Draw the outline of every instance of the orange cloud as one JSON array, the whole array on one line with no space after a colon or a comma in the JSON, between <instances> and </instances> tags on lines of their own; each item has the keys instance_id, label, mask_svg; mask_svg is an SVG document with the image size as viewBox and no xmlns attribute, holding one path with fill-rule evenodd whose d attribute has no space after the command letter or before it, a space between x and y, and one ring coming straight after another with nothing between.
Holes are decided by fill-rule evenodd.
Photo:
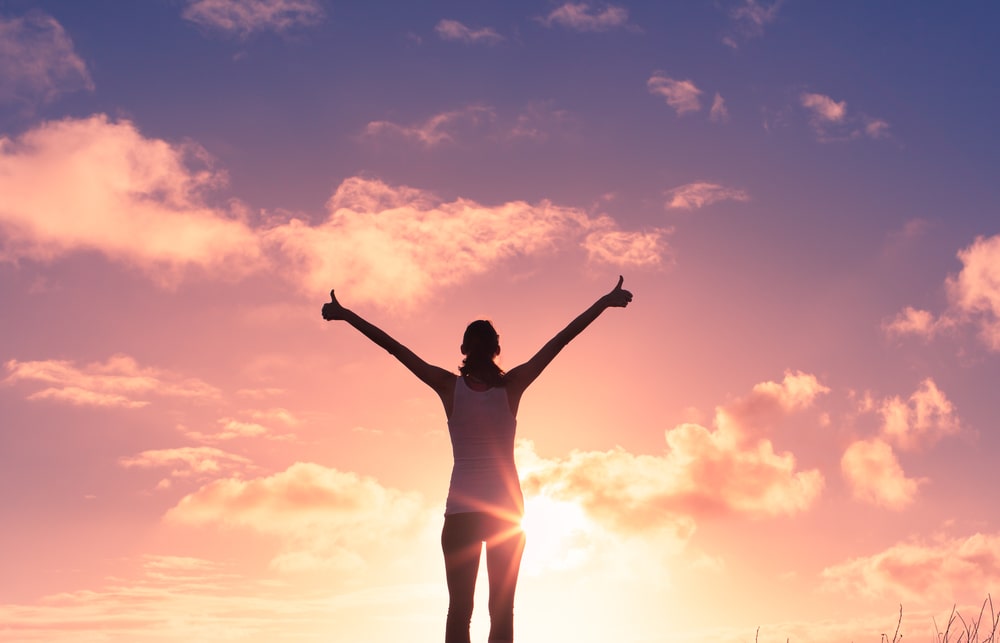
<instances>
[{"instance_id":1,"label":"orange cloud","mask_svg":"<svg viewBox=\"0 0 1000 643\"><path fill-rule=\"evenodd\" d=\"M51 260L77 250L96 250L112 260L138 266L160 282L174 281L185 267L199 267L218 275L240 275L262 259L257 238L244 222L203 204L200 193L222 181L222 175L209 169L192 170L189 161L201 153L194 146L173 146L161 140L144 138L129 121L112 122L104 115L44 123L15 140L0 137L0 258Z\"/></svg>"},{"instance_id":2,"label":"orange cloud","mask_svg":"<svg viewBox=\"0 0 1000 643\"><path fill-rule=\"evenodd\" d=\"M824 569L821 575L829 587L852 595L873 596L900 596L915 603L925 603L932 600L951 603L961 600L974 600L986 594L1000 582L1000 534L976 533L968 537L944 539L929 543L914 542L898 543L883 551L870 556L860 557Z\"/></svg>"},{"instance_id":3,"label":"orange cloud","mask_svg":"<svg viewBox=\"0 0 1000 643\"><path fill-rule=\"evenodd\" d=\"M668 77L661 72L654 72L647 82L647 88L650 93L662 96L670 107L674 109L679 116L689 112L699 111L701 107L699 97L702 92L689 80L678 80Z\"/></svg>"},{"instance_id":4,"label":"orange cloud","mask_svg":"<svg viewBox=\"0 0 1000 643\"><path fill-rule=\"evenodd\" d=\"M669 233L669 229L657 228L652 230L641 232L610 229L591 232L583 239L583 246L591 261L625 267L660 267L667 250L665 238Z\"/></svg>"},{"instance_id":5,"label":"orange cloud","mask_svg":"<svg viewBox=\"0 0 1000 643\"><path fill-rule=\"evenodd\" d=\"M325 14L318 0L190 0L182 13L183 18L200 25L246 37L255 32L268 31L282 32L297 26L310 26L323 20Z\"/></svg>"},{"instance_id":6,"label":"orange cloud","mask_svg":"<svg viewBox=\"0 0 1000 643\"><path fill-rule=\"evenodd\" d=\"M853 442L846 450L841 459L842 472L856 499L895 510L902 510L914 502L920 484L925 481L906 477L890 445L878 438Z\"/></svg>"},{"instance_id":7,"label":"orange cloud","mask_svg":"<svg viewBox=\"0 0 1000 643\"><path fill-rule=\"evenodd\" d=\"M1000 234L989 237L977 237L971 245L957 254L964 267L957 275L948 278L946 283L952 308L960 319L967 319L977 326L981 338L988 348L994 351L1000 351Z\"/></svg>"},{"instance_id":8,"label":"orange cloud","mask_svg":"<svg viewBox=\"0 0 1000 643\"><path fill-rule=\"evenodd\" d=\"M183 378L170 372L150 367L142 367L132 358L126 355L115 355L103 363L97 361L78 368L73 362L60 360L25 361L9 360L5 365L8 375L1 383L39 382L48 387L29 396L30 400L52 400L81 405L134 408L150 404L146 397L152 395L198 399L210 399L219 397L219 390L195 378Z\"/></svg>"},{"instance_id":9,"label":"orange cloud","mask_svg":"<svg viewBox=\"0 0 1000 643\"><path fill-rule=\"evenodd\" d=\"M920 384L920 388L905 401L897 396L884 400L880 409L883 420L881 435L887 440L905 450L911 450L931 445L946 436L956 433L960 430L960 423L953 405L943 392L938 389L933 379L927 378Z\"/></svg>"},{"instance_id":10,"label":"orange cloud","mask_svg":"<svg viewBox=\"0 0 1000 643\"><path fill-rule=\"evenodd\" d=\"M663 455L633 454L620 447L606 452L572 452L567 458L548 460L534 455L530 445L521 449L522 481L527 494L543 494L556 499L578 502L594 519L622 531L633 532L672 526L675 531L689 534L694 528L694 519L718 512L742 513L757 516L791 514L807 509L820 494L824 481L819 470L795 471L795 457L789 453L776 453L770 440L753 438L749 422L762 422L761 403L770 399L769 411L786 414L806 407L816 395L826 391L811 375L786 375L784 383L765 383L744 399L717 410L714 430L689 422L665 431L667 450ZM809 387L810 395L801 392Z\"/></svg>"},{"instance_id":11,"label":"orange cloud","mask_svg":"<svg viewBox=\"0 0 1000 643\"><path fill-rule=\"evenodd\" d=\"M203 447L185 447L144 451L134 456L119 458L119 464L126 468L143 468L150 469L171 468L171 476L176 478L199 477L217 477L235 472L242 472L256 468L249 459L214 448L201 446Z\"/></svg>"},{"instance_id":12,"label":"orange cloud","mask_svg":"<svg viewBox=\"0 0 1000 643\"><path fill-rule=\"evenodd\" d=\"M281 570L304 570L328 567L344 569L364 565L362 551L373 544L400 537L416 528L425 517L420 496L384 487L372 478L300 461L282 472L266 477L247 480L232 478L214 480L183 499L165 515L168 521L194 525L216 525L245 528L279 537L284 548L272 561L272 567Z\"/></svg>"},{"instance_id":13,"label":"orange cloud","mask_svg":"<svg viewBox=\"0 0 1000 643\"><path fill-rule=\"evenodd\" d=\"M380 181L354 177L343 182L328 203L329 218L315 227L297 219L266 232L267 242L279 248L282 255L293 259L294 280L307 291L325 292L332 284L350 291L350 301L366 300L385 306L412 304L440 288L459 283L512 257L554 252L570 241L587 244L586 234L593 231L608 234L614 224L608 217L591 218L581 210L557 206L546 200L533 205L519 200L489 207L464 198L446 203L424 191L406 187L392 187ZM616 240L625 257L645 257L648 262L649 239L643 236L625 236Z\"/></svg>"}]
</instances>

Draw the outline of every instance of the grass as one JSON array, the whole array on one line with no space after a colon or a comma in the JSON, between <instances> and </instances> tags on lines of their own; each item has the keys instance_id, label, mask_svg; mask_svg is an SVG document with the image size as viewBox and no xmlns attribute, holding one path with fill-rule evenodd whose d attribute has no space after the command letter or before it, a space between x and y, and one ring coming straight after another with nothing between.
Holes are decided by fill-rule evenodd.
<instances>
[{"instance_id":1,"label":"grass","mask_svg":"<svg viewBox=\"0 0 1000 643\"><path fill-rule=\"evenodd\" d=\"M1000 643L1000 615L994 609L991 596L988 595L979 612L978 617L968 620L958 611L957 606L953 606L943 633L934 620L935 636L935 643ZM891 638L885 633L881 634L880 643L901 643L904 637L899 633L902 622L903 610L901 604L895 632ZM758 643L759 626L754 641ZM791 642L786 639L786 643Z\"/></svg>"}]
</instances>

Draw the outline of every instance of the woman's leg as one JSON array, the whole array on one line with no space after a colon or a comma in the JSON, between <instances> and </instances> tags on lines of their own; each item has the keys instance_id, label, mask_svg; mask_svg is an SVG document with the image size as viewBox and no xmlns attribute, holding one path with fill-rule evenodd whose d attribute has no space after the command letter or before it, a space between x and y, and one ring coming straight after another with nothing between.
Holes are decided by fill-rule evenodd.
<instances>
[{"instance_id":1,"label":"woman's leg","mask_svg":"<svg viewBox=\"0 0 1000 643\"><path fill-rule=\"evenodd\" d=\"M489 641L498 643L513 640L513 612L514 598L520 564L525 544L525 535L519 523L494 518L496 524L486 542L487 568L489 579L489 610L491 621Z\"/></svg>"},{"instance_id":2,"label":"woman's leg","mask_svg":"<svg viewBox=\"0 0 1000 643\"><path fill-rule=\"evenodd\" d=\"M473 599L482 545L482 539L479 515L470 513L446 515L441 538L449 597L449 607L447 616L445 643L470 643L470 624L473 611Z\"/></svg>"}]
</instances>

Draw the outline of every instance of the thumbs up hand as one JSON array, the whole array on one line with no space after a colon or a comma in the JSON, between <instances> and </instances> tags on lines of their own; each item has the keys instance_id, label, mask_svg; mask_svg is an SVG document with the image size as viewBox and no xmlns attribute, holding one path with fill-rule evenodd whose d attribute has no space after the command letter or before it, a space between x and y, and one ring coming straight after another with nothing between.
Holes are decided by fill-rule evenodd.
<instances>
[{"instance_id":1,"label":"thumbs up hand","mask_svg":"<svg viewBox=\"0 0 1000 643\"><path fill-rule=\"evenodd\" d=\"M631 292L622 288L623 280L623 276L619 276L618 282L614 289L603 298L605 303L608 307L626 307L632 301L633 297Z\"/></svg>"},{"instance_id":2,"label":"thumbs up hand","mask_svg":"<svg viewBox=\"0 0 1000 643\"><path fill-rule=\"evenodd\" d=\"M324 319L328 321L335 320L341 320L345 318L345 314L347 311L337 300L333 289L330 292L331 301L323 305L322 310L322 315Z\"/></svg>"}]
</instances>

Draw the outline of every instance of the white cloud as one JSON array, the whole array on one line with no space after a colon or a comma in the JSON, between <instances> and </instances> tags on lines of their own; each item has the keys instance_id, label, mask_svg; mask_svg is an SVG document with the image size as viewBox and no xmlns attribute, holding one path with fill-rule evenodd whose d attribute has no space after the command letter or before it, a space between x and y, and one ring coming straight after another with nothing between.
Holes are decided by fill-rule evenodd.
<instances>
[{"instance_id":1,"label":"white cloud","mask_svg":"<svg viewBox=\"0 0 1000 643\"><path fill-rule=\"evenodd\" d=\"M647 82L647 88L650 93L664 97L668 105L676 111L679 116L689 112L699 111L701 107L699 97L702 92L689 80L677 80L666 76L661 72L654 72Z\"/></svg>"},{"instance_id":2,"label":"white cloud","mask_svg":"<svg viewBox=\"0 0 1000 643\"><path fill-rule=\"evenodd\" d=\"M849 594L870 597L901 597L918 604L924 604L928 601L945 601L949 604L965 600L975 600L990 592L1000 581L1000 534L976 533L966 537L938 539L931 542L900 542L874 555L859 557L824 569L821 575L829 586Z\"/></svg>"},{"instance_id":3,"label":"white cloud","mask_svg":"<svg viewBox=\"0 0 1000 643\"><path fill-rule=\"evenodd\" d=\"M93 91L94 86L86 65L76 52L71 39L59 22L52 17L38 10L19 18L7 18L0 16L0 103L19 102L31 105L53 101L60 94L84 89Z\"/></svg>"},{"instance_id":4,"label":"white cloud","mask_svg":"<svg viewBox=\"0 0 1000 643\"><path fill-rule=\"evenodd\" d=\"M184 378L164 370L139 366L135 359L126 355L114 355L104 363L96 362L79 367L72 362L60 360L22 361L11 359L5 365L8 375L1 383L33 382L42 383L46 388L28 396L32 400L52 400L81 405L134 408L150 404L147 398L152 395L196 399L213 399L218 397L219 390L195 378Z\"/></svg>"},{"instance_id":5,"label":"white cloud","mask_svg":"<svg viewBox=\"0 0 1000 643\"><path fill-rule=\"evenodd\" d=\"M744 202L749 200L749 196L745 191L733 188L728 188L718 184L703 181L683 185L666 192L666 207L674 209L694 209L703 207L717 202L730 200Z\"/></svg>"},{"instance_id":6,"label":"white cloud","mask_svg":"<svg viewBox=\"0 0 1000 643\"><path fill-rule=\"evenodd\" d=\"M469 27L456 20L443 19L435 26L435 31L441 39L457 41L469 44L481 44L490 45L497 44L505 39L491 27L475 29Z\"/></svg>"},{"instance_id":7,"label":"white cloud","mask_svg":"<svg viewBox=\"0 0 1000 643\"><path fill-rule=\"evenodd\" d=\"M183 18L197 24L246 37L255 32L270 31L282 32L297 26L309 26L320 22L324 17L324 12L318 0L191 0L182 13Z\"/></svg>"},{"instance_id":8,"label":"white cloud","mask_svg":"<svg viewBox=\"0 0 1000 643\"><path fill-rule=\"evenodd\" d=\"M615 5L607 5L600 9L586 2L567 2L552 11L545 17L538 20L547 27L558 25L578 32L598 32L628 26L628 12L626 8Z\"/></svg>"},{"instance_id":9,"label":"white cloud","mask_svg":"<svg viewBox=\"0 0 1000 643\"><path fill-rule=\"evenodd\" d=\"M363 551L373 544L403 537L423 523L425 516L420 495L384 487L376 479L300 461L286 470L269 476L247 480L232 478L214 480L183 499L165 515L168 521L184 524L240 527L279 537L283 548L272 561L273 568L289 571L323 568L345 569L364 565Z\"/></svg>"},{"instance_id":10,"label":"white cloud","mask_svg":"<svg viewBox=\"0 0 1000 643\"><path fill-rule=\"evenodd\" d=\"M909 506L914 502L920 484L925 481L906 477L890 445L879 438L855 441L845 451L841 460L842 472L850 487L855 498L861 501L882 506L894 510L901 510Z\"/></svg>"}]
</instances>

